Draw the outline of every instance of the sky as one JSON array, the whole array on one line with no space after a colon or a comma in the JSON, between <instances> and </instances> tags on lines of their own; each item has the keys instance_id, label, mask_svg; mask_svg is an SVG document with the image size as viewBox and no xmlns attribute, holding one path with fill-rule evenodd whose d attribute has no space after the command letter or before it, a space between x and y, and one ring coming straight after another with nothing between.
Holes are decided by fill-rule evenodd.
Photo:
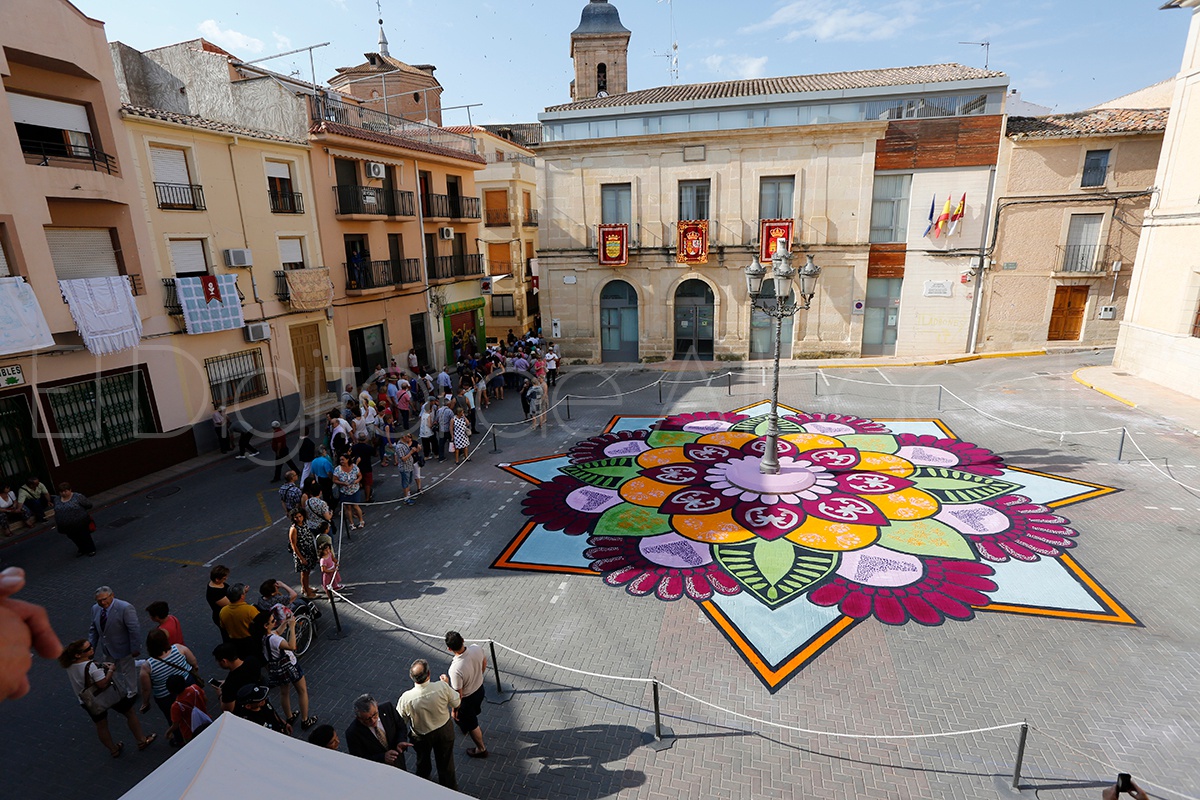
<instances>
[{"instance_id":1,"label":"sky","mask_svg":"<svg viewBox=\"0 0 1200 800\"><path fill-rule=\"evenodd\" d=\"M1186 11L1160 11L1161 0L747 0L612 0L632 34L629 50L629 90L665 85L951 62L984 67L985 47L960 42L990 42L990 67L1007 73L1024 100L1065 112L1080 110L1176 75L1181 63L1189 15ZM578 25L584 0L379 0L392 56L411 64L436 64L445 107L470 104L473 123L532 122L544 107L570 101L569 33ZM334 68L364 62L363 53L375 50L378 32L376 0L207 0L183 3L176 0L73 0L83 12L106 23L107 38L144 50L202 36L247 60L324 42L331 44L313 51L318 83L335 74ZM311 79L307 53L263 62L265 67ZM466 109L445 111L443 124L466 124ZM669 73L671 44L678 43L678 79Z\"/></svg>"}]
</instances>

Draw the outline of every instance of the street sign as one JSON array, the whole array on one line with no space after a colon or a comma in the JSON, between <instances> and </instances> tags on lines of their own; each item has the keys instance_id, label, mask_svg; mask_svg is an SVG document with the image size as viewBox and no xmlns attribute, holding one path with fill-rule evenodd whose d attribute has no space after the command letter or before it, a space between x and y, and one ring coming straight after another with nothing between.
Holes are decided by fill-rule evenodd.
<instances>
[{"instance_id":1,"label":"street sign","mask_svg":"<svg viewBox=\"0 0 1200 800\"><path fill-rule=\"evenodd\" d=\"M8 366L0 366L0 388L7 388L25 384L22 368L18 365L10 365Z\"/></svg>"}]
</instances>

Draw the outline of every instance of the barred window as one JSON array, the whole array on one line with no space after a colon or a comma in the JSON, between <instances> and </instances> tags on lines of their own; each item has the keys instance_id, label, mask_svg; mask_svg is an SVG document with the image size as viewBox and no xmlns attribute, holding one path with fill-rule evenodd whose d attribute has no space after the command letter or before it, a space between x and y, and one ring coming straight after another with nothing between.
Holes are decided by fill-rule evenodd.
<instances>
[{"instance_id":1,"label":"barred window","mask_svg":"<svg viewBox=\"0 0 1200 800\"><path fill-rule=\"evenodd\" d=\"M136 370L80 382L43 389L43 393L48 401L55 422L57 438L61 440L64 454L68 460L74 460L127 444L145 433L153 432L153 419L147 391L140 371Z\"/></svg>"},{"instance_id":2,"label":"barred window","mask_svg":"<svg viewBox=\"0 0 1200 800\"><path fill-rule=\"evenodd\" d=\"M252 349L206 359L205 366L208 377L213 405L227 405L266 395L268 390L261 349Z\"/></svg>"}]
</instances>

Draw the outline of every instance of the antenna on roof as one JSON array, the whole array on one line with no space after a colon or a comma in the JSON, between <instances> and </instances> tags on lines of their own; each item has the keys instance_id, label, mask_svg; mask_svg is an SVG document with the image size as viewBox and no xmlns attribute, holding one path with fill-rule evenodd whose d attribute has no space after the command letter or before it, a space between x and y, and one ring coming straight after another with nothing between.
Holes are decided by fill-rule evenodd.
<instances>
[{"instance_id":1,"label":"antenna on roof","mask_svg":"<svg viewBox=\"0 0 1200 800\"><path fill-rule=\"evenodd\" d=\"M380 0L376 0L378 24L379 24L378 53L383 56L390 57L388 46L388 42L383 27L383 22L381 4Z\"/></svg>"},{"instance_id":2,"label":"antenna on roof","mask_svg":"<svg viewBox=\"0 0 1200 800\"><path fill-rule=\"evenodd\" d=\"M679 47L673 12L673 0L657 0L658 3L666 2L669 9L669 26L672 43L669 53L664 53L654 52L652 56L668 58L668 71L672 83L678 82L679 76L679 59L678 57Z\"/></svg>"},{"instance_id":3,"label":"antenna on roof","mask_svg":"<svg viewBox=\"0 0 1200 800\"><path fill-rule=\"evenodd\" d=\"M315 69L312 51L315 49L328 46L330 42L326 42L310 46L303 47L248 61L241 62L249 65L275 59L284 56L303 52L307 51L310 59L310 69L312 77L312 85L316 88Z\"/></svg>"},{"instance_id":4,"label":"antenna on roof","mask_svg":"<svg viewBox=\"0 0 1200 800\"><path fill-rule=\"evenodd\" d=\"M975 42L961 41L957 44L964 45L973 45L982 46L985 51L985 65L984 69L989 69L990 59L990 41L985 40L981 42Z\"/></svg>"}]
</instances>

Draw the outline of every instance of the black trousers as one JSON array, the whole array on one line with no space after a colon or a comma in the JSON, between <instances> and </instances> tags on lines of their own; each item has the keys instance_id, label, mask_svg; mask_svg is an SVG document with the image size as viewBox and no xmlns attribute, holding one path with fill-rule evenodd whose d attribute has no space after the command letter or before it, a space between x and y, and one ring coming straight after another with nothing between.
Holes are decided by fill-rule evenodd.
<instances>
[{"instance_id":1,"label":"black trousers","mask_svg":"<svg viewBox=\"0 0 1200 800\"><path fill-rule=\"evenodd\" d=\"M243 432L239 434L238 445L239 455L243 456L253 449L251 446L252 432Z\"/></svg>"},{"instance_id":2,"label":"black trousers","mask_svg":"<svg viewBox=\"0 0 1200 800\"><path fill-rule=\"evenodd\" d=\"M84 555L95 553L96 549L91 533L87 525L81 525L62 532L76 545L79 554Z\"/></svg>"},{"instance_id":3,"label":"black trousers","mask_svg":"<svg viewBox=\"0 0 1200 800\"><path fill-rule=\"evenodd\" d=\"M301 469L293 458L289 457L285 459L277 457L275 460L275 465L273 481L277 481L281 479L281 475L282 469L285 464L299 475L301 474Z\"/></svg>"},{"instance_id":4,"label":"black trousers","mask_svg":"<svg viewBox=\"0 0 1200 800\"><path fill-rule=\"evenodd\" d=\"M455 770L453 761L454 731L453 720L448 719L446 723L436 730L427 734L418 734L412 731L412 739L416 755L416 765L415 774L428 780L432 771L431 754L437 768L438 781L441 785L453 790L457 789Z\"/></svg>"}]
</instances>

